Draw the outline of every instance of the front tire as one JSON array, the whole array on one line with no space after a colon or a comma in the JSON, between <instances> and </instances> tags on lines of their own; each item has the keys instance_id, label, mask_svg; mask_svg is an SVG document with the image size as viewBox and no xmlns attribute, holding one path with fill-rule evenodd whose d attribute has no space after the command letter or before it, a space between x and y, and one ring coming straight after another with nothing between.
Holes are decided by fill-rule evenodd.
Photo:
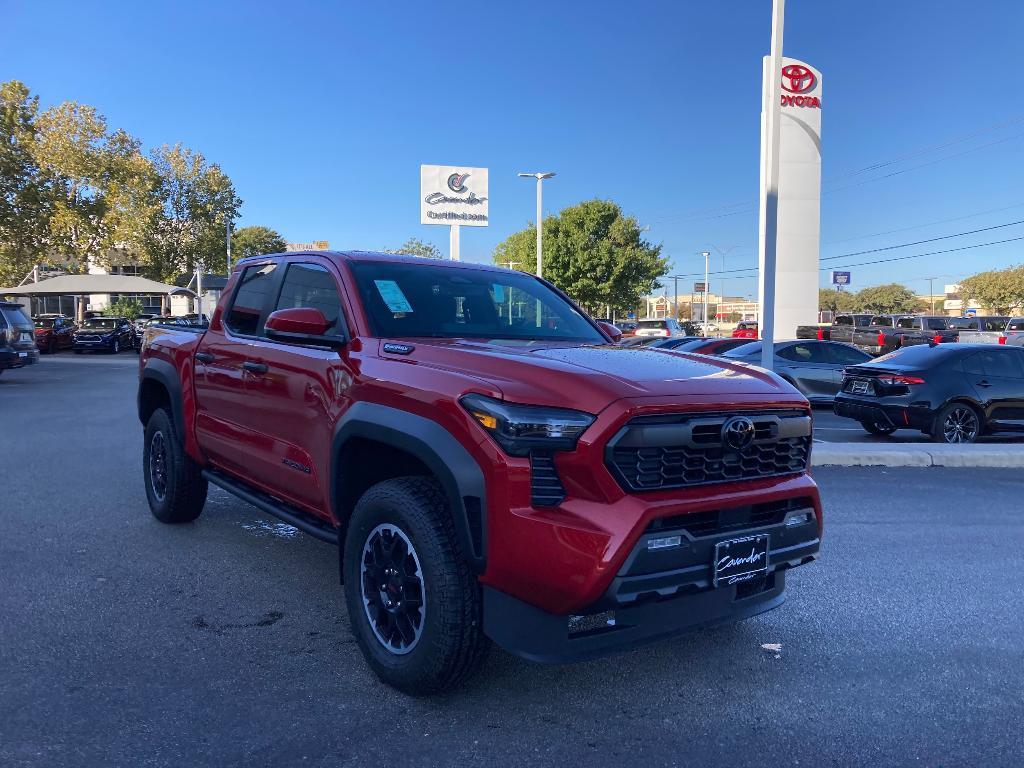
<instances>
[{"instance_id":1,"label":"front tire","mask_svg":"<svg viewBox=\"0 0 1024 768\"><path fill-rule=\"evenodd\" d=\"M887 436L893 434L898 428L885 422L861 421L862 427L870 434L878 436Z\"/></svg>"},{"instance_id":2,"label":"front tire","mask_svg":"<svg viewBox=\"0 0 1024 768\"><path fill-rule=\"evenodd\" d=\"M370 667L383 682L409 694L429 694L453 687L471 675L481 665L490 643L482 632L482 599L480 587L459 547L447 499L435 479L421 477L403 477L382 482L369 488L355 506L345 539L342 568L346 601L351 629Z\"/></svg>"},{"instance_id":3,"label":"front tire","mask_svg":"<svg viewBox=\"0 0 1024 768\"><path fill-rule=\"evenodd\" d=\"M974 443L981 433L983 424L981 416L972 406L962 403L952 403L941 410L935 420L931 435L934 442L953 444Z\"/></svg>"},{"instance_id":4,"label":"front tire","mask_svg":"<svg viewBox=\"0 0 1024 768\"><path fill-rule=\"evenodd\" d=\"M203 510L208 492L208 482L202 476L200 467L184 451L180 438L176 435L168 410L158 408L151 416L146 426L143 456L143 465L146 494L152 514L161 522L171 524L190 522L196 519Z\"/></svg>"}]
</instances>

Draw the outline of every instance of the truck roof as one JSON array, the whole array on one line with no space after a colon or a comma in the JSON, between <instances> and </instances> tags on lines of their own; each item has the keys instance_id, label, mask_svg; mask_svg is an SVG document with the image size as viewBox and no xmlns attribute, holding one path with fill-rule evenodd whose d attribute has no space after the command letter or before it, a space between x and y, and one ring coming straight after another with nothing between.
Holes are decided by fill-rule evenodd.
<instances>
[{"instance_id":1,"label":"truck roof","mask_svg":"<svg viewBox=\"0 0 1024 768\"><path fill-rule=\"evenodd\" d=\"M405 254L397 254L368 251L338 251L332 250L324 251L304 250L300 251L253 256L239 261L237 265L247 265L269 258L307 254L321 256L332 259L338 262L351 261L404 263L421 265L425 263L434 266L448 267L457 269L462 268L481 269L499 272L512 271L492 264L472 262L453 261L448 259L436 259Z\"/></svg>"}]
</instances>

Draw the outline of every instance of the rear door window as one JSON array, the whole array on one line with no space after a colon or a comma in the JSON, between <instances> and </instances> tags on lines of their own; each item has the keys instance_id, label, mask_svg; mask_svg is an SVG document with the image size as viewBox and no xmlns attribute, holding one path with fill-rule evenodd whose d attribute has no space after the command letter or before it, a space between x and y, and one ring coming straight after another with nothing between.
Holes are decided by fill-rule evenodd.
<instances>
[{"instance_id":1,"label":"rear door window","mask_svg":"<svg viewBox=\"0 0 1024 768\"><path fill-rule=\"evenodd\" d=\"M895 326L902 329L911 329L919 327L915 318L909 317L899 318Z\"/></svg>"},{"instance_id":2,"label":"rear door window","mask_svg":"<svg viewBox=\"0 0 1024 768\"><path fill-rule=\"evenodd\" d=\"M1024 378L1024 371L1022 371L1019 353L1011 350L1002 350L996 349L983 351L979 354L984 366L986 375L993 377L1006 378Z\"/></svg>"},{"instance_id":3,"label":"rear door window","mask_svg":"<svg viewBox=\"0 0 1024 768\"><path fill-rule=\"evenodd\" d=\"M777 355L781 358L796 362L813 364L829 362L827 354L820 344L795 344L777 351Z\"/></svg>"},{"instance_id":4,"label":"rear door window","mask_svg":"<svg viewBox=\"0 0 1024 768\"><path fill-rule=\"evenodd\" d=\"M870 324L875 326L892 327L893 323L891 318L884 316L874 316L871 320Z\"/></svg>"},{"instance_id":5,"label":"rear door window","mask_svg":"<svg viewBox=\"0 0 1024 768\"><path fill-rule=\"evenodd\" d=\"M245 336L257 336L262 329L261 321L274 281L274 273L277 267L276 263L246 267L242 274L231 305L224 317L224 324L233 334Z\"/></svg>"},{"instance_id":6,"label":"rear door window","mask_svg":"<svg viewBox=\"0 0 1024 768\"><path fill-rule=\"evenodd\" d=\"M827 347L832 362L841 365L857 365L869 361L871 356L857 349L840 344L834 344Z\"/></svg>"},{"instance_id":7,"label":"rear door window","mask_svg":"<svg viewBox=\"0 0 1024 768\"><path fill-rule=\"evenodd\" d=\"M928 330L934 330L939 331L948 329L948 325L946 321L940 318L928 318L926 321Z\"/></svg>"},{"instance_id":8,"label":"rear door window","mask_svg":"<svg viewBox=\"0 0 1024 768\"><path fill-rule=\"evenodd\" d=\"M853 318L850 316L840 315L836 317L834 325L849 326L853 324Z\"/></svg>"}]
</instances>

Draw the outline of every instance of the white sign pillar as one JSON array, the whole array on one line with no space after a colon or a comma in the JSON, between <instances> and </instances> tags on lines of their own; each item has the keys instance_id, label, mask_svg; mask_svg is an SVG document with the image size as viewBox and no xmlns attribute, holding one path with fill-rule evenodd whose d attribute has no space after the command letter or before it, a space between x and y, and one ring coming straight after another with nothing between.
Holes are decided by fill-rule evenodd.
<instances>
[{"instance_id":1,"label":"white sign pillar","mask_svg":"<svg viewBox=\"0 0 1024 768\"><path fill-rule=\"evenodd\" d=\"M421 165L421 224L446 225L450 227L449 255L452 260L461 260L460 240L461 226L488 226L489 220L488 189L488 169L458 166Z\"/></svg>"},{"instance_id":2,"label":"white sign pillar","mask_svg":"<svg viewBox=\"0 0 1024 768\"><path fill-rule=\"evenodd\" d=\"M760 250L759 292L761 301L759 322L763 338L771 341L794 338L797 325L814 325L817 321L817 295L820 278L820 218L822 85L820 72L806 63L783 57L775 78L771 77L771 59L766 57L763 70L762 159L762 189L760 211ZM774 144L776 183L771 185L770 163ZM777 130L773 133L770 116L775 113Z\"/></svg>"}]
</instances>

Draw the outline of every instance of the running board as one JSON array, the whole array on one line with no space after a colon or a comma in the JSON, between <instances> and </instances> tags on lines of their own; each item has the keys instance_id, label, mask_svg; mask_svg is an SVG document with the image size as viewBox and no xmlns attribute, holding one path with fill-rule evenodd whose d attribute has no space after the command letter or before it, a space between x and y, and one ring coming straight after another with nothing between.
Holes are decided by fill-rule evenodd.
<instances>
[{"instance_id":1,"label":"running board","mask_svg":"<svg viewBox=\"0 0 1024 768\"><path fill-rule=\"evenodd\" d=\"M338 546L339 540L337 530L305 513L243 483L214 470L202 470L202 477L240 499L300 530L322 541Z\"/></svg>"}]
</instances>

